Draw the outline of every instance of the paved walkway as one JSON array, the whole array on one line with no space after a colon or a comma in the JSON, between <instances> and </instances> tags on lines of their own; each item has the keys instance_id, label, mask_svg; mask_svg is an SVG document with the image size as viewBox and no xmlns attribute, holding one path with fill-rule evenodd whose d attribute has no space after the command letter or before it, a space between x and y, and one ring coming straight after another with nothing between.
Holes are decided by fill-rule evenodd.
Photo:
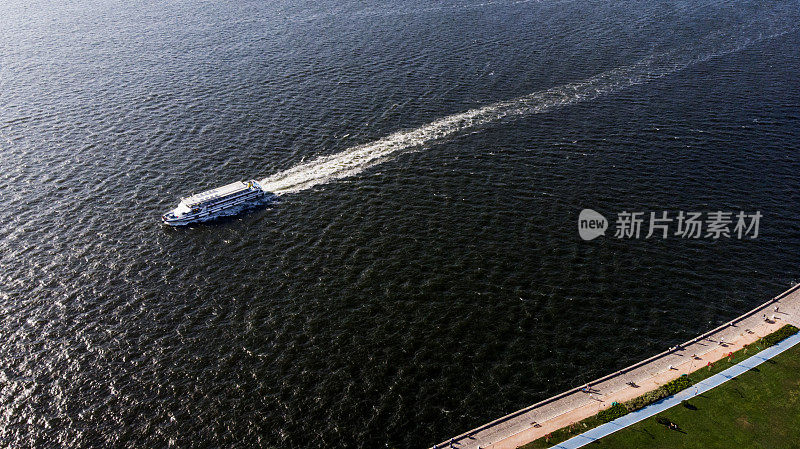
<instances>
[{"instance_id":1,"label":"paved walkway","mask_svg":"<svg viewBox=\"0 0 800 449\"><path fill-rule=\"evenodd\" d=\"M681 392L610 422L597 427L554 446L552 448L567 449L577 449L619 430L659 413L681 403L681 401L690 399L724 383L757 366L794 346L800 342L800 332L767 349L719 373L704 380Z\"/></svg>"},{"instance_id":2,"label":"paved walkway","mask_svg":"<svg viewBox=\"0 0 800 449\"><path fill-rule=\"evenodd\" d=\"M771 300L735 319L709 332L655 356L591 382L587 391L580 386L491 422L439 444L435 448L484 449L513 449L539 438L553 431L592 416L615 401L622 402L632 399L686 373L692 372L720 359L786 324L793 324L800 327L800 285L797 285Z\"/></svg>"}]
</instances>

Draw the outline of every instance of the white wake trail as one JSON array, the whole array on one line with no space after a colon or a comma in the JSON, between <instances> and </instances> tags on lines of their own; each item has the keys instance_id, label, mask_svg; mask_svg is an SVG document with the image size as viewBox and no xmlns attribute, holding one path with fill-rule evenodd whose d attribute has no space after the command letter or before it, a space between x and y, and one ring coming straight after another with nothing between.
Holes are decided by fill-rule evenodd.
<instances>
[{"instance_id":1,"label":"white wake trail","mask_svg":"<svg viewBox=\"0 0 800 449\"><path fill-rule=\"evenodd\" d=\"M651 81L701 62L738 51L756 42L784 34L792 30L784 30L767 36L761 35L756 38L747 38L734 45L726 39L721 39L723 47L708 51L708 45L700 56L680 56L674 51L653 55L634 64L614 69L581 81L567 84L534 93L515 99L496 103L439 119L416 129L400 131L370 143L353 147L336 154L320 157L260 180L264 188L278 195L299 192L320 184L355 175L404 152L416 150L426 144L455 135L471 128L508 118L541 113L616 92L631 86Z\"/></svg>"}]
</instances>

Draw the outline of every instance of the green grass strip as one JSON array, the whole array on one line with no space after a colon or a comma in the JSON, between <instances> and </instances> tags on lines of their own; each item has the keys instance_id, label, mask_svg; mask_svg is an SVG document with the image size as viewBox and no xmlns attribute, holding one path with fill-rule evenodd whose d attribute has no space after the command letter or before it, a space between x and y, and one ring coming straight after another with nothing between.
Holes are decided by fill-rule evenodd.
<instances>
[{"instance_id":1,"label":"green grass strip","mask_svg":"<svg viewBox=\"0 0 800 449\"><path fill-rule=\"evenodd\" d=\"M545 436L525 445L520 449L544 449L564 441L598 426L618 418L664 398L675 394L689 387L694 384L714 375L771 346L800 331L797 327L789 325L784 326L737 351L728 357L718 361L687 375L686 374L640 396L621 404L617 403L593 416L552 432Z\"/></svg>"}]
</instances>

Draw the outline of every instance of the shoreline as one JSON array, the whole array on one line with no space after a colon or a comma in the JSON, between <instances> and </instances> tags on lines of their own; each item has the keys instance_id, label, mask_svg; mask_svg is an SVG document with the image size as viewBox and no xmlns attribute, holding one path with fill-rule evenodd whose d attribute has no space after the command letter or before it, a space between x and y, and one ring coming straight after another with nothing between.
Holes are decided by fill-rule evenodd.
<instances>
[{"instance_id":1,"label":"shoreline","mask_svg":"<svg viewBox=\"0 0 800 449\"><path fill-rule=\"evenodd\" d=\"M756 350L752 355L746 356L740 350L737 354L744 359L718 372L706 376L700 374L701 378L691 383L690 386L670 396L655 401L641 408L634 409L623 415L608 422L599 425L555 444L550 448L567 449L575 449L589 445L597 440L613 434L673 408L686 401L696 398L704 398L703 393L723 387L726 383L743 375L763 364L772 361L776 356L793 349L800 341L800 334L797 327L785 324L783 328L790 327L792 334L787 336L782 333L783 338L771 345ZM703 370L698 370L688 376L696 375ZM719 363L725 363L721 359Z\"/></svg>"},{"instance_id":2,"label":"shoreline","mask_svg":"<svg viewBox=\"0 0 800 449\"><path fill-rule=\"evenodd\" d=\"M787 324L791 324L800 327L800 283L738 317L686 342L610 374L590 382L588 391L583 391L584 386L576 387L502 417L433 446L439 448L456 447L460 449L513 449L534 441L552 432L593 416L615 402L623 402L642 395L679 376L693 372L719 360Z\"/></svg>"}]
</instances>

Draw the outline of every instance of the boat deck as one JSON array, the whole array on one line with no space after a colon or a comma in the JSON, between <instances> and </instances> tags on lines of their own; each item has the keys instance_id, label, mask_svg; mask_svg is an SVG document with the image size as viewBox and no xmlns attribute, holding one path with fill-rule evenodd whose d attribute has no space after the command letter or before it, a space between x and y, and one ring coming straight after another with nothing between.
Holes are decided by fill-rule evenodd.
<instances>
[{"instance_id":1,"label":"boat deck","mask_svg":"<svg viewBox=\"0 0 800 449\"><path fill-rule=\"evenodd\" d=\"M205 202L217 198L222 197L243 191L249 188L247 183L240 181L238 181L233 183L210 190L198 193L184 198L183 201L188 205L193 205Z\"/></svg>"}]
</instances>

